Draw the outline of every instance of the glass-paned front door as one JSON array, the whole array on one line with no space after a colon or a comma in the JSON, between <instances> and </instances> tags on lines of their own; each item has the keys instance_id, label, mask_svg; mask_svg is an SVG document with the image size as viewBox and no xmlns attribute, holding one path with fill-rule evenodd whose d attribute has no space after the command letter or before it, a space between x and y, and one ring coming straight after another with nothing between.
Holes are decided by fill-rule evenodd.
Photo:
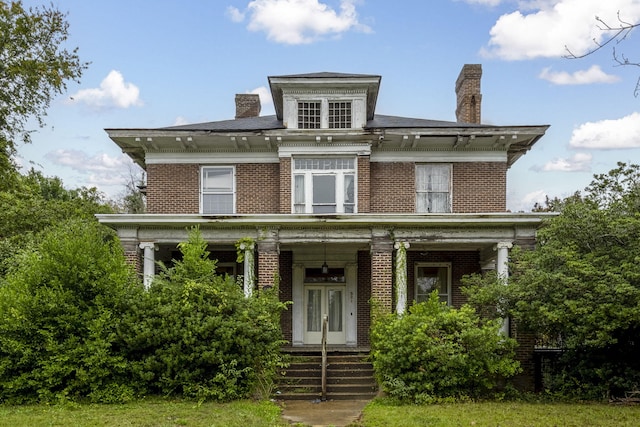
<instances>
[{"instance_id":1,"label":"glass-paned front door","mask_svg":"<svg viewBox=\"0 0 640 427\"><path fill-rule=\"evenodd\" d=\"M304 344L321 344L322 334L322 319L324 315L328 315L328 323L327 344L345 344L345 337L344 318L345 312L344 308L345 286L311 285L305 285L305 312Z\"/></svg>"}]
</instances>

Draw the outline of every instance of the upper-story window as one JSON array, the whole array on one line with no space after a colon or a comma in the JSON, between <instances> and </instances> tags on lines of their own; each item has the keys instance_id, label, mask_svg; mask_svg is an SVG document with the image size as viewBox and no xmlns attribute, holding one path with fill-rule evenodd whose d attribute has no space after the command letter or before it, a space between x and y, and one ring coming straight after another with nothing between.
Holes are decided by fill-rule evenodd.
<instances>
[{"instance_id":1,"label":"upper-story window","mask_svg":"<svg viewBox=\"0 0 640 427\"><path fill-rule=\"evenodd\" d=\"M355 158L296 158L293 163L293 213L356 213L355 177Z\"/></svg>"},{"instance_id":2,"label":"upper-story window","mask_svg":"<svg viewBox=\"0 0 640 427\"><path fill-rule=\"evenodd\" d=\"M201 205L203 214L231 214L235 213L235 169L231 166L202 167L201 188Z\"/></svg>"},{"instance_id":3,"label":"upper-story window","mask_svg":"<svg viewBox=\"0 0 640 427\"><path fill-rule=\"evenodd\" d=\"M298 128L303 129L319 129L321 126L321 102L313 101L307 101L303 102L298 102Z\"/></svg>"},{"instance_id":4,"label":"upper-story window","mask_svg":"<svg viewBox=\"0 0 640 427\"><path fill-rule=\"evenodd\" d=\"M322 128L339 129L352 128L352 101L337 101L333 100L327 101L326 99L323 101L318 100L310 101L298 101L298 129L318 129Z\"/></svg>"},{"instance_id":5,"label":"upper-story window","mask_svg":"<svg viewBox=\"0 0 640 427\"><path fill-rule=\"evenodd\" d=\"M415 266L415 298L416 302L422 302L427 300L432 292L437 291L440 301L451 305L451 263L434 263L418 262Z\"/></svg>"},{"instance_id":6,"label":"upper-story window","mask_svg":"<svg viewBox=\"0 0 640 427\"><path fill-rule=\"evenodd\" d=\"M419 213L447 213L451 212L451 174L452 169L450 164L420 164L416 166L416 211Z\"/></svg>"},{"instance_id":7,"label":"upper-story window","mask_svg":"<svg viewBox=\"0 0 640 427\"><path fill-rule=\"evenodd\" d=\"M339 101L341 102L329 102L328 123L329 128L352 128L351 102Z\"/></svg>"}]
</instances>

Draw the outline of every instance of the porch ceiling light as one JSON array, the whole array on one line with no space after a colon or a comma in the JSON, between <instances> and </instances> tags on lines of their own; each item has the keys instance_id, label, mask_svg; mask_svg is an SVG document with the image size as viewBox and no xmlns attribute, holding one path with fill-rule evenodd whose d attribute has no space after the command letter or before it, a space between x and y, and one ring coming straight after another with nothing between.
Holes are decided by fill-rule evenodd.
<instances>
[{"instance_id":1,"label":"porch ceiling light","mask_svg":"<svg viewBox=\"0 0 640 427\"><path fill-rule=\"evenodd\" d=\"M322 265L321 270L322 274L328 274L329 270L328 263L327 265L326 258L326 243L324 246L324 261Z\"/></svg>"}]
</instances>

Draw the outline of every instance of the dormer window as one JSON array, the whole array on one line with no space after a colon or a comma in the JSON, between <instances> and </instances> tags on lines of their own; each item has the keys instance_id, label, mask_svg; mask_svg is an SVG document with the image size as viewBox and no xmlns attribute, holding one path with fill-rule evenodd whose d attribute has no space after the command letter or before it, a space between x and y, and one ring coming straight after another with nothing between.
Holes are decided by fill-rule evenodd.
<instances>
[{"instance_id":1,"label":"dormer window","mask_svg":"<svg viewBox=\"0 0 640 427\"><path fill-rule=\"evenodd\" d=\"M303 129L317 129L321 128L321 102L310 102L307 101L303 102L298 102L298 128Z\"/></svg>"},{"instance_id":2,"label":"dormer window","mask_svg":"<svg viewBox=\"0 0 640 427\"><path fill-rule=\"evenodd\" d=\"M352 126L351 102L329 102L328 122L329 128L351 128Z\"/></svg>"},{"instance_id":3,"label":"dormer window","mask_svg":"<svg viewBox=\"0 0 640 427\"><path fill-rule=\"evenodd\" d=\"M330 100L322 99L324 100L302 101L298 101L297 106L297 115L298 129L320 129L324 128L335 129L347 129L352 127L352 101L344 101Z\"/></svg>"}]
</instances>

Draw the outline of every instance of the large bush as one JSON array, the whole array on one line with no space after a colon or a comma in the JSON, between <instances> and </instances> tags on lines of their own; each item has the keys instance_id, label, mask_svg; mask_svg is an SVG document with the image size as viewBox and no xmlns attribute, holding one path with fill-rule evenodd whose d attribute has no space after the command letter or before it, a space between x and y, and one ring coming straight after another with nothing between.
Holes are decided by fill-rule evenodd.
<instances>
[{"instance_id":1,"label":"large bush","mask_svg":"<svg viewBox=\"0 0 640 427\"><path fill-rule=\"evenodd\" d=\"M108 395L127 396L131 391L125 384L128 380L127 362L117 348L116 332L119 320L128 309L126 303L136 288L132 286L132 271L125 262L120 243L112 232L93 221L70 221L49 229L39 236L38 244L28 248L13 258L14 264L0 288L0 401L16 403L34 401L54 401L86 397L98 401L109 400Z\"/></svg>"},{"instance_id":2,"label":"large bush","mask_svg":"<svg viewBox=\"0 0 640 427\"><path fill-rule=\"evenodd\" d=\"M428 301L411 306L408 312L402 316L390 315L377 318L372 328L371 339L375 372L385 392L396 399L420 402L427 402L443 398L477 397L487 395L499 385L501 380L517 373L520 365L513 359L515 341L499 335L500 323L494 320L482 320L471 307L464 306L460 309L454 309L439 301L437 293L433 293Z\"/></svg>"},{"instance_id":3,"label":"large bush","mask_svg":"<svg viewBox=\"0 0 640 427\"><path fill-rule=\"evenodd\" d=\"M188 242L180 244L182 259L169 268L165 267L146 294L136 302L125 320L121 332L136 383L146 393L183 396L205 400L228 400L249 396L261 384L268 384L281 360L280 347L283 343L279 322L280 313L285 306L278 301L277 287L245 299L241 286L231 278L215 275L216 261L208 259L207 244L197 230L192 230Z\"/></svg>"}]
</instances>

